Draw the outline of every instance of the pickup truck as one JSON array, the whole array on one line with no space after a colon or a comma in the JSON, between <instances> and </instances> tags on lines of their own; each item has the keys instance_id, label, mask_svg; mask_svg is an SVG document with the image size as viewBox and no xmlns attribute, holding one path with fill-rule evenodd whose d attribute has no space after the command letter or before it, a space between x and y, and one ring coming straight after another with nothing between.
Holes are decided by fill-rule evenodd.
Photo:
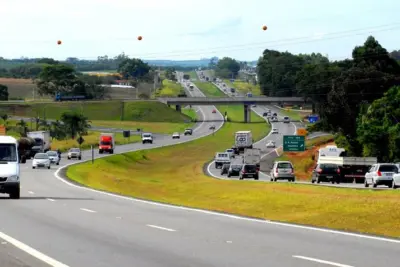
<instances>
[{"instance_id":1,"label":"pickup truck","mask_svg":"<svg viewBox=\"0 0 400 267\"><path fill-rule=\"evenodd\" d=\"M221 167L225 164L230 164L231 160L230 154L226 152L217 152L214 159L215 163L215 168L217 168Z\"/></svg>"}]
</instances>

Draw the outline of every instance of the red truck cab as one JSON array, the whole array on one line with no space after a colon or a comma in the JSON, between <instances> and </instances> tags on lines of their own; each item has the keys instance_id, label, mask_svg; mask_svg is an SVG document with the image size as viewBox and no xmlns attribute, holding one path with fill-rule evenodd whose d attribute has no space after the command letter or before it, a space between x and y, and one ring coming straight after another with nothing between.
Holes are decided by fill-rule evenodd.
<instances>
[{"instance_id":1,"label":"red truck cab","mask_svg":"<svg viewBox=\"0 0 400 267\"><path fill-rule=\"evenodd\" d=\"M99 148L99 154L103 154L105 152L112 154L114 153L115 143L115 139L113 134L111 133L102 133L101 135L100 133Z\"/></svg>"}]
</instances>

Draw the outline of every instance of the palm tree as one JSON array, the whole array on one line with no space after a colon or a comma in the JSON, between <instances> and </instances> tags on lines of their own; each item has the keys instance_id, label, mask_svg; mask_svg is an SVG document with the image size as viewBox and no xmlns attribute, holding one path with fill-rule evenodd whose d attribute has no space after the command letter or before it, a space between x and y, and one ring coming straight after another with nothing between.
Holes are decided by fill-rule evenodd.
<instances>
[{"instance_id":1,"label":"palm tree","mask_svg":"<svg viewBox=\"0 0 400 267\"><path fill-rule=\"evenodd\" d=\"M25 122L22 118L16 125L19 129L19 133L20 133L22 137L26 137L27 135L27 125L26 120Z\"/></svg>"},{"instance_id":2,"label":"palm tree","mask_svg":"<svg viewBox=\"0 0 400 267\"><path fill-rule=\"evenodd\" d=\"M83 135L81 134L87 133L87 129L90 128L90 124L87 119L84 115L76 112L64 112L61 117L61 120L65 126L71 137L73 139L78 135Z\"/></svg>"}]
</instances>

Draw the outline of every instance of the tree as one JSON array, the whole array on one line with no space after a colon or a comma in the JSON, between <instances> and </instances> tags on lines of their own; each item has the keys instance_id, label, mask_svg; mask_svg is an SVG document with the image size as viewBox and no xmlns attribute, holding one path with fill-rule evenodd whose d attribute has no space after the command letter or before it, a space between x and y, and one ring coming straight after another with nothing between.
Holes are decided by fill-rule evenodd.
<instances>
[{"instance_id":1,"label":"tree","mask_svg":"<svg viewBox=\"0 0 400 267\"><path fill-rule=\"evenodd\" d=\"M36 84L38 88L41 95L49 95L53 96L57 93L70 93L77 85L78 79L76 75L75 70L72 66L61 64L54 65L46 65L40 73Z\"/></svg>"},{"instance_id":2,"label":"tree","mask_svg":"<svg viewBox=\"0 0 400 267\"><path fill-rule=\"evenodd\" d=\"M149 65L145 63L140 59L131 58L126 58L122 60L118 66L118 71L124 78L128 80L132 79L133 80L140 81L149 73L151 69Z\"/></svg>"},{"instance_id":3,"label":"tree","mask_svg":"<svg viewBox=\"0 0 400 267\"><path fill-rule=\"evenodd\" d=\"M3 101L7 101L9 96L8 89L8 87L4 85L0 84L0 100Z\"/></svg>"},{"instance_id":4,"label":"tree","mask_svg":"<svg viewBox=\"0 0 400 267\"><path fill-rule=\"evenodd\" d=\"M236 78L239 72L240 68L240 64L234 59L227 57L225 57L218 61L218 62L215 69L216 75L225 78Z\"/></svg>"},{"instance_id":5,"label":"tree","mask_svg":"<svg viewBox=\"0 0 400 267\"><path fill-rule=\"evenodd\" d=\"M74 139L78 135L80 136L86 134L89 127L90 128L91 127L89 122L88 121L87 117L86 117L82 114L75 112L70 111L68 112L64 112L61 116L61 122L64 124L66 131L71 138Z\"/></svg>"},{"instance_id":6,"label":"tree","mask_svg":"<svg viewBox=\"0 0 400 267\"><path fill-rule=\"evenodd\" d=\"M400 86L394 86L381 98L376 100L372 103L364 114L360 114L358 121L357 134L358 132L358 141L363 145L363 156L376 156L380 162L400 162Z\"/></svg>"},{"instance_id":7,"label":"tree","mask_svg":"<svg viewBox=\"0 0 400 267\"><path fill-rule=\"evenodd\" d=\"M176 76L176 72L175 68L171 67L169 69L168 67L165 71L165 77L170 80L175 81L177 81Z\"/></svg>"},{"instance_id":8,"label":"tree","mask_svg":"<svg viewBox=\"0 0 400 267\"><path fill-rule=\"evenodd\" d=\"M39 60L38 59L37 63L48 64L50 65L59 64L59 61L57 61L52 58L43 58Z\"/></svg>"}]
</instances>

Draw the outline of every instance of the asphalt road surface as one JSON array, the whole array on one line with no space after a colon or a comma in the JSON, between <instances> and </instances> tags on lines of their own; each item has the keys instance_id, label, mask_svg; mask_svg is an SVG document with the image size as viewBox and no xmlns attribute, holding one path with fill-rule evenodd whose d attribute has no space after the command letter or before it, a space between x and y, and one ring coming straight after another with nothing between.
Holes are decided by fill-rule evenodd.
<instances>
[{"instance_id":1,"label":"asphalt road surface","mask_svg":"<svg viewBox=\"0 0 400 267\"><path fill-rule=\"evenodd\" d=\"M283 146L283 135L293 135L297 133L297 128L304 127L304 125L300 122L292 122L289 124L281 122L283 118L283 116L280 109L272 105L265 106L253 106L252 110L260 116L268 110L278 114L278 118L280 122L275 122L271 123L271 128L277 128L279 133L277 134L270 134L256 143L254 147L262 150L261 171L259 177L259 181L266 182L270 182L270 177L269 173L276 158L279 156L274 148L266 148L266 144L270 141L274 141L277 148ZM308 181L296 181L296 183L303 184L307 184L317 186L327 186L341 188L349 188L373 190L383 190L387 189L392 190L391 188L381 185L376 188L365 188L363 184L349 183L333 184L329 183L313 184ZM208 172L213 178L239 180L239 176L234 176L229 178L225 175L221 175L221 169L215 168L215 164L213 160L207 167ZM231 97L239 96L240 97L245 96L237 92L233 93L230 92L230 88L222 82L218 83L212 83L225 94ZM319 132L314 132L307 137L310 139L328 134L327 133ZM239 156L232 162L241 162L243 157ZM277 182L288 182L283 180Z\"/></svg>"},{"instance_id":2,"label":"asphalt road surface","mask_svg":"<svg viewBox=\"0 0 400 267\"><path fill-rule=\"evenodd\" d=\"M24 266L42 267L34 257L55 267L107 267L111 266L128 267L134 266L147 267L202 267L285 266L307 267L320 266L362 267L391 266L398 266L398 260L400 240L393 240L271 222L165 205L116 196L80 187L64 181L54 174L55 169L31 169L30 161L22 165L22 198L18 200L0 199L1 207L0 241L14 245L19 251L13 247L1 247L1 260L11 266L18 264L18 258L24 258ZM178 142L167 138L158 140L152 145L133 144L120 146L116 149L116 153ZM184 137L188 140L209 133L209 123L205 122L196 131L193 137ZM212 107L205 107L201 109L206 118L217 119L219 115L211 113ZM90 159L90 152L83 152L84 159ZM62 166L67 163L64 156Z\"/></svg>"}]
</instances>

